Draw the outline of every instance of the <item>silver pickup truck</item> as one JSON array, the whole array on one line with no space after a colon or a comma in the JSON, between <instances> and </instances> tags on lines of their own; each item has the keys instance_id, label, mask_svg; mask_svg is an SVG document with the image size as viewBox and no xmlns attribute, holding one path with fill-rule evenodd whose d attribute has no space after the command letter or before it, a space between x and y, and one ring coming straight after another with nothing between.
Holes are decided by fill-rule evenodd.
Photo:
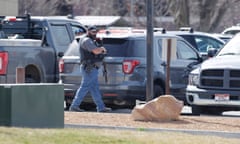
<instances>
[{"instance_id":1,"label":"silver pickup truck","mask_svg":"<svg viewBox=\"0 0 240 144\"><path fill-rule=\"evenodd\" d=\"M216 56L205 61L196 69L191 72L189 76L189 82L186 91L186 98L188 102L192 107L192 113L196 115L203 114L213 114L218 115L225 111L240 110L240 43L239 38L240 40L240 34L238 34L230 40L217 54Z\"/></svg>"},{"instance_id":2,"label":"silver pickup truck","mask_svg":"<svg viewBox=\"0 0 240 144\"><path fill-rule=\"evenodd\" d=\"M30 83L35 83L46 82L53 83L58 82L59 78L58 73L58 61L60 57L65 51L74 38L75 36L74 32L80 29L86 32L85 27L78 22L71 19L60 17L37 17L31 16L27 14L26 16L8 17L10 16L1 16L0 19L1 23L0 24L0 83L16 83L16 68L20 67L25 69L25 82Z\"/></svg>"}]
</instances>

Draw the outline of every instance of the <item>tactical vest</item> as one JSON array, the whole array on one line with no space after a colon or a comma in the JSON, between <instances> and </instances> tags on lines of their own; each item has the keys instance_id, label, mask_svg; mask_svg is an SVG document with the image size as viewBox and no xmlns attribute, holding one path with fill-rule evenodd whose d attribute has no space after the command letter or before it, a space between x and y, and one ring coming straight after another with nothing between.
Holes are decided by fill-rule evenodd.
<instances>
[{"instance_id":1,"label":"tactical vest","mask_svg":"<svg viewBox=\"0 0 240 144\"><path fill-rule=\"evenodd\" d=\"M106 54L101 54L95 55L94 53L90 52L87 50L81 47L82 39L80 41L80 52L81 60L81 64L86 64L86 65L90 64L91 65L97 62L101 62L104 58ZM97 48L97 43L96 46Z\"/></svg>"}]
</instances>

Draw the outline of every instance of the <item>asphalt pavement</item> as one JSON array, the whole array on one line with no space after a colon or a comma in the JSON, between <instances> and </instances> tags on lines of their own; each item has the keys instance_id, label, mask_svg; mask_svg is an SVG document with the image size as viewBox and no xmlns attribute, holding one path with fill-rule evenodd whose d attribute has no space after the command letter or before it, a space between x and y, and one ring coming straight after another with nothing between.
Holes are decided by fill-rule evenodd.
<instances>
[{"instance_id":1,"label":"asphalt pavement","mask_svg":"<svg viewBox=\"0 0 240 144\"><path fill-rule=\"evenodd\" d=\"M195 130L177 129L158 128L147 128L143 130L152 132L156 131L163 132L180 132L192 134L197 135L209 135L222 137L231 138L239 138L240 140L240 133L238 132L231 132L213 131ZM137 128L116 126L109 126L93 125L89 125L83 124L85 125L71 124L65 124L65 128L85 128L106 129L126 130L140 130ZM222 116L235 117L240 117L240 111L231 111L227 112L224 112ZM181 114L184 115L191 115L191 107L187 106L184 106L182 111ZM112 113L131 113L132 109L114 109Z\"/></svg>"}]
</instances>

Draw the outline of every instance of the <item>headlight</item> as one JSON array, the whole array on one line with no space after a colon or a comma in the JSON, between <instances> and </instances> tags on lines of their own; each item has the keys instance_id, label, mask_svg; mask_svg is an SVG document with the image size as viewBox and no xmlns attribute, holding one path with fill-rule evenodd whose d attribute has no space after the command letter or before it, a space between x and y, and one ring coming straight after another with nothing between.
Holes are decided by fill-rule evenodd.
<instances>
[{"instance_id":1,"label":"headlight","mask_svg":"<svg viewBox=\"0 0 240 144\"><path fill-rule=\"evenodd\" d=\"M189 74L188 83L189 85L193 85L197 86L199 83L199 75L197 74Z\"/></svg>"}]
</instances>

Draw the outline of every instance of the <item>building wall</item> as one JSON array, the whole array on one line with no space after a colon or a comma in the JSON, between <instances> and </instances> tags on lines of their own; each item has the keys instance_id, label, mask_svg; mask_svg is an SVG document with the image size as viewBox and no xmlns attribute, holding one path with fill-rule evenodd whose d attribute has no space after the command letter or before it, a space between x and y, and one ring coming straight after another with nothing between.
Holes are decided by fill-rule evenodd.
<instances>
[{"instance_id":1,"label":"building wall","mask_svg":"<svg viewBox=\"0 0 240 144\"><path fill-rule=\"evenodd\" d=\"M0 15L3 16L7 15L10 16L14 16L18 15L18 0L0 0Z\"/></svg>"}]
</instances>

